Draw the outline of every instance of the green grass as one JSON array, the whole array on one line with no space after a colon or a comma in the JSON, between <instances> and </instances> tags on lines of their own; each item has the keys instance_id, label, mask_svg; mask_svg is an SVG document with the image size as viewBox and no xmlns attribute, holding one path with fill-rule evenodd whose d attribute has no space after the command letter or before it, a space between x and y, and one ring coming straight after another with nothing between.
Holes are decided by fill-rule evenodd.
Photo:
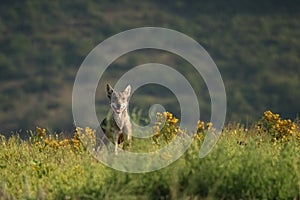
<instances>
[{"instance_id":1,"label":"green grass","mask_svg":"<svg viewBox=\"0 0 300 200\"><path fill-rule=\"evenodd\" d=\"M8 139L2 138L0 142L0 172L1 176L0 199L133 199L276 199L300 199L300 165L299 142L294 137L289 143L271 143L271 137L265 134L259 134L255 128L246 130L240 125L228 125L214 149L204 159L199 159L198 154L201 144L201 140L195 140L185 154L178 160L169 166L161 170L147 173L135 174L123 173L107 167L100 163L81 147L77 149L70 145L57 148L41 145L34 140L21 140L17 135ZM143 149L142 142L135 140L133 144Z\"/></svg>"}]
</instances>

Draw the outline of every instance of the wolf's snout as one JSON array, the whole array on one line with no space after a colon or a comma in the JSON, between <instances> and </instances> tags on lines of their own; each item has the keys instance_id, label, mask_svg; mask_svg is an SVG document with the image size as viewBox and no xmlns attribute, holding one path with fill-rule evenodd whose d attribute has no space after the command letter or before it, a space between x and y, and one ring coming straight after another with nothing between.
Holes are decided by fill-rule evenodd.
<instances>
[{"instance_id":1,"label":"wolf's snout","mask_svg":"<svg viewBox=\"0 0 300 200\"><path fill-rule=\"evenodd\" d=\"M122 108L121 104L113 104L113 106L116 112L119 113L121 112L121 106Z\"/></svg>"}]
</instances>

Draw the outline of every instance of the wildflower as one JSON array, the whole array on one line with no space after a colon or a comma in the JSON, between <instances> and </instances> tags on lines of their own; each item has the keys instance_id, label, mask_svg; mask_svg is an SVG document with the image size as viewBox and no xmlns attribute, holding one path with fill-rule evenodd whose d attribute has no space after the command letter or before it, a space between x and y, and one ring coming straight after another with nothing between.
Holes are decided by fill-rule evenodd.
<instances>
[{"instance_id":1,"label":"wildflower","mask_svg":"<svg viewBox=\"0 0 300 200\"><path fill-rule=\"evenodd\" d=\"M272 140L275 145L277 141L288 142L290 141L290 137L293 136L295 130L297 126L290 119L286 119L282 120L279 115L280 114L274 114L270 111L266 111L263 116L259 122L257 126L259 132L267 132L272 136Z\"/></svg>"},{"instance_id":2,"label":"wildflower","mask_svg":"<svg viewBox=\"0 0 300 200\"><path fill-rule=\"evenodd\" d=\"M49 143L50 143L48 138L47 137L44 141L45 145L49 145Z\"/></svg>"},{"instance_id":3,"label":"wildflower","mask_svg":"<svg viewBox=\"0 0 300 200\"><path fill-rule=\"evenodd\" d=\"M153 131L154 135L152 138L155 144L159 144L159 142L158 140L162 139L167 143L168 143L175 137L176 137L178 132L181 132L180 128L177 124L179 120L175 117L174 117L172 113L168 112L165 112L161 113L157 113L156 118L157 122L156 120L154 127L153 125Z\"/></svg>"},{"instance_id":4,"label":"wildflower","mask_svg":"<svg viewBox=\"0 0 300 200\"><path fill-rule=\"evenodd\" d=\"M66 139L59 141L59 146L62 147L66 147L70 145L70 143L69 139Z\"/></svg>"},{"instance_id":5,"label":"wildflower","mask_svg":"<svg viewBox=\"0 0 300 200\"><path fill-rule=\"evenodd\" d=\"M204 139L204 134L199 134L195 133L194 136L195 139L202 140Z\"/></svg>"},{"instance_id":6,"label":"wildflower","mask_svg":"<svg viewBox=\"0 0 300 200\"><path fill-rule=\"evenodd\" d=\"M73 147L76 149L79 149L80 147L80 140L76 138L72 138Z\"/></svg>"},{"instance_id":7,"label":"wildflower","mask_svg":"<svg viewBox=\"0 0 300 200\"><path fill-rule=\"evenodd\" d=\"M199 120L198 122L197 129L197 133L199 133L205 130L204 123L204 122Z\"/></svg>"},{"instance_id":8,"label":"wildflower","mask_svg":"<svg viewBox=\"0 0 300 200\"><path fill-rule=\"evenodd\" d=\"M207 122L206 125L207 129L209 129L214 125L210 122Z\"/></svg>"},{"instance_id":9,"label":"wildflower","mask_svg":"<svg viewBox=\"0 0 300 200\"><path fill-rule=\"evenodd\" d=\"M262 124L257 124L257 128L259 132L260 131L262 130Z\"/></svg>"},{"instance_id":10,"label":"wildflower","mask_svg":"<svg viewBox=\"0 0 300 200\"><path fill-rule=\"evenodd\" d=\"M177 118L173 118L170 120L168 121L172 123L172 124L176 124L178 121L178 119Z\"/></svg>"},{"instance_id":11,"label":"wildflower","mask_svg":"<svg viewBox=\"0 0 300 200\"><path fill-rule=\"evenodd\" d=\"M36 132L38 136L38 137L43 138L46 134L46 129L43 129L39 127L36 127Z\"/></svg>"},{"instance_id":12,"label":"wildflower","mask_svg":"<svg viewBox=\"0 0 300 200\"><path fill-rule=\"evenodd\" d=\"M194 138L199 140L203 140L204 138L204 134L205 132L203 131L211 129L213 125L211 122L207 122L206 124L202 121L199 120L197 124L197 130L195 134L194 133Z\"/></svg>"},{"instance_id":13,"label":"wildflower","mask_svg":"<svg viewBox=\"0 0 300 200\"><path fill-rule=\"evenodd\" d=\"M273 140L272 141L274 145L275 145L277 141L276 137L275 137L271 139Z\"/></svg>"}]
</instances>

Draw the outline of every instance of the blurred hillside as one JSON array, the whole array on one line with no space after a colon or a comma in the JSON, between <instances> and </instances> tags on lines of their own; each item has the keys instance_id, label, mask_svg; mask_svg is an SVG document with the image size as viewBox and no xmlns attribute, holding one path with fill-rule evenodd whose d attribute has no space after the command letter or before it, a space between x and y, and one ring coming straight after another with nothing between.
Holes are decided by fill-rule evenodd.
<instances>
[{"instance_id":1,"label":"blurred hillside","mask_svg":"<svg viewBox=\"0 0 300 200\"><path fill-rule=\"evenodd\" d=\"M209 53L217 65L222 75L226 88L228 104L227 113L227 120L234 120L238 122L250 123L257 119L265 109L270 109L286 117L293 118L299 116L300 106L299 102L300 96L300 0L279 1L275 0L253 1L249 0L233 1L205 1L201 0L189 1L178 0L174 1L131 1L127 0L117 1L57 1L35 0L11 1L6 0L0 2L0 132L8 132L21 129L33 128L37 125L56 131L69 130L72 126L72 88L76 73L85 57L94 47L107 38L122 31L133 28L148 26L164 27L179 31L198 41ZM126 55L115 61L103 82L108 81L114 83L123 72L136 65L151 62L163 63L181 70L184 75L188 77L195 89L199 91L199 99L202 120L209 120L210 114L210 101L205 84L199 76L194 75L192 68L188 63L167 52L148 50ZM140 108L155 103L155 96L159 96L163 88L147 87L139 93L133 95L133 104ZM165 91L165 104L171 103L170 107L176 108L172 95ZM97 95L97 103L107 101L102 88Z\"/></svg>"}]
</instances>

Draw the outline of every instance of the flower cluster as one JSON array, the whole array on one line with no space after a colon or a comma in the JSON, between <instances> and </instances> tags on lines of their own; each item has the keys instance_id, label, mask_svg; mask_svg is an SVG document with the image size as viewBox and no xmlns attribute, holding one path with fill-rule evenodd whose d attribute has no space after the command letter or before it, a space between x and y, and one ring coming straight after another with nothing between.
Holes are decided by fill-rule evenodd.
<instances>
[{"instance_id":1,"label":"flower cluster","mask_svg":"<svg viewBox=\"0 0 300 200\"><path fill-rule=\"evenodd\" d=\"M203 140L204 139L205 131L206 130L208 130L212 128L213 124L211 122L207 122L205 125L205 122L199 120L197 124L197 130L195 134L194 133L194 138L199 140Z\"/></svg>"},{"instance_id":2,"label":"flower cluster","mask_svg":"<svg viewBox=\"0 0 300 200\"><path fill-rule=\"evenodd\" d=\"M42 139L46 134L47 130L44 128L36 127L36 132L38 137Z\"/></svg>"},{"instance_id":3,"label":"flower cluster","mask_svg":"<svg viewBox=\"0 0 300 200\"><path fill-rule=\"evenodd\" d=\"M95 146L96 140L96 131L88 127L84 129L77 127L72 138L60 138L60 136L56 134L51 134L44 128L37 127L35 131L31 133L30 140L41 149L52 148L56 149L69 147L72 150L81 151L87 146L91 147ZM297 128L297 125L289 119L281 119L279 114L275 114L270 111L266 111L260 120L258 121L257 128L259 134L264 133L270 135L274 144L281 142L289 142L293 136L300 142L300 133ZM168 145L176 136L183 136L186 134L186 130L181 130L178 124L179 120L171 112L156 113L156 121L153 127L153 136L151 138L155 145ZM208 130L214 131L213 124L210 122L206 123L199 120L197 124L197 129L193 137L198 141L202 141ZM234 130L232 134L236 134L238 130ZM6 140L1 140L4 145Z\"/></svg>"},{"instance_id":4,"label":"flower cluster","mask_svg":"<svg viewBox=\"0 0 300 200\"><path fill-rule=\"evenodd\" d=\"M71 148L75 150L79 150L82 149L82 140L87 141L88 138L90 142L95 140L95 131L88 127L84 130L81 128L77 127L72 138L68 138L60 139L59 135L57 134L48 134L47 136L47 130L43 128L37 127L35 132L31 132L31 141L41 149L50 148L58 149L61 148L67 148L65 147Z\"/></svg>"},{"instance_id":5,"label":"flower cluster","mask_svg":"<svg viewBox=\"0 0 300 200\"><path fill-rule=\"evenodd\" d=\"M183 130L182 131L178 125L178 121L180 121L175 117L174 117L172 113L168 112L164 112L162 113L157 113L155 126L153 127L154 135L152 138L155 144L160 145L160 141L164 141L168 144L171 140L179 134L186 134ZM205 135L206 131L212 128L213 124L210 122L205 123L205 122L199 120L197 126L197 130L195 134L194 132L194 138L201 141L203 140Z\"/></svg>"},{"instance_id":6,"label":"flower cluster","mask_svg":"<svg viewBox=\"0 0 300 200\"><path fill-rule=\"evenodd\" d=\"M275 114L270 111L266 111L263 116L259 121L257 125L257 128L260 133L262 132L266 132L270 134L272 138L273 143L276 144L278 141L283 142L289 142L295 131L297 127L295 123L293 123L290 119L284 120L280 118L279 114Z\"/></svg>"},{"instance_id":7,"label":"flower cluster","mask_svg":"<svg viewBox=\"0 0 300 200\"><path fill-rule=\"evenodd\" d=\"M167 143L167 144L179 133L183 133L183 132L177 124L179 120L175 117L174 117L172 113L168 112L165 112L161 113L157 113L156 118L156 122L154 126L153 127L154 137L153 135L152 139L156 145L160 145L160 142L161 140Z\"/></svg>"},{"instance_id":8,"label":"flower cluster","mask_svg":"<svg viewBox=\"0 0 300 200\"><path fill-rule=\"evenodd\" d=\"M95 145L96 137L96 131L88 127L85 128L85 129L78 127L77 127L75 131L74 135L72 139L72 142L75 148L79 149L81 144L83 143L85 146L90 145L94 146Z\"/></svg>"}]
</instances>

